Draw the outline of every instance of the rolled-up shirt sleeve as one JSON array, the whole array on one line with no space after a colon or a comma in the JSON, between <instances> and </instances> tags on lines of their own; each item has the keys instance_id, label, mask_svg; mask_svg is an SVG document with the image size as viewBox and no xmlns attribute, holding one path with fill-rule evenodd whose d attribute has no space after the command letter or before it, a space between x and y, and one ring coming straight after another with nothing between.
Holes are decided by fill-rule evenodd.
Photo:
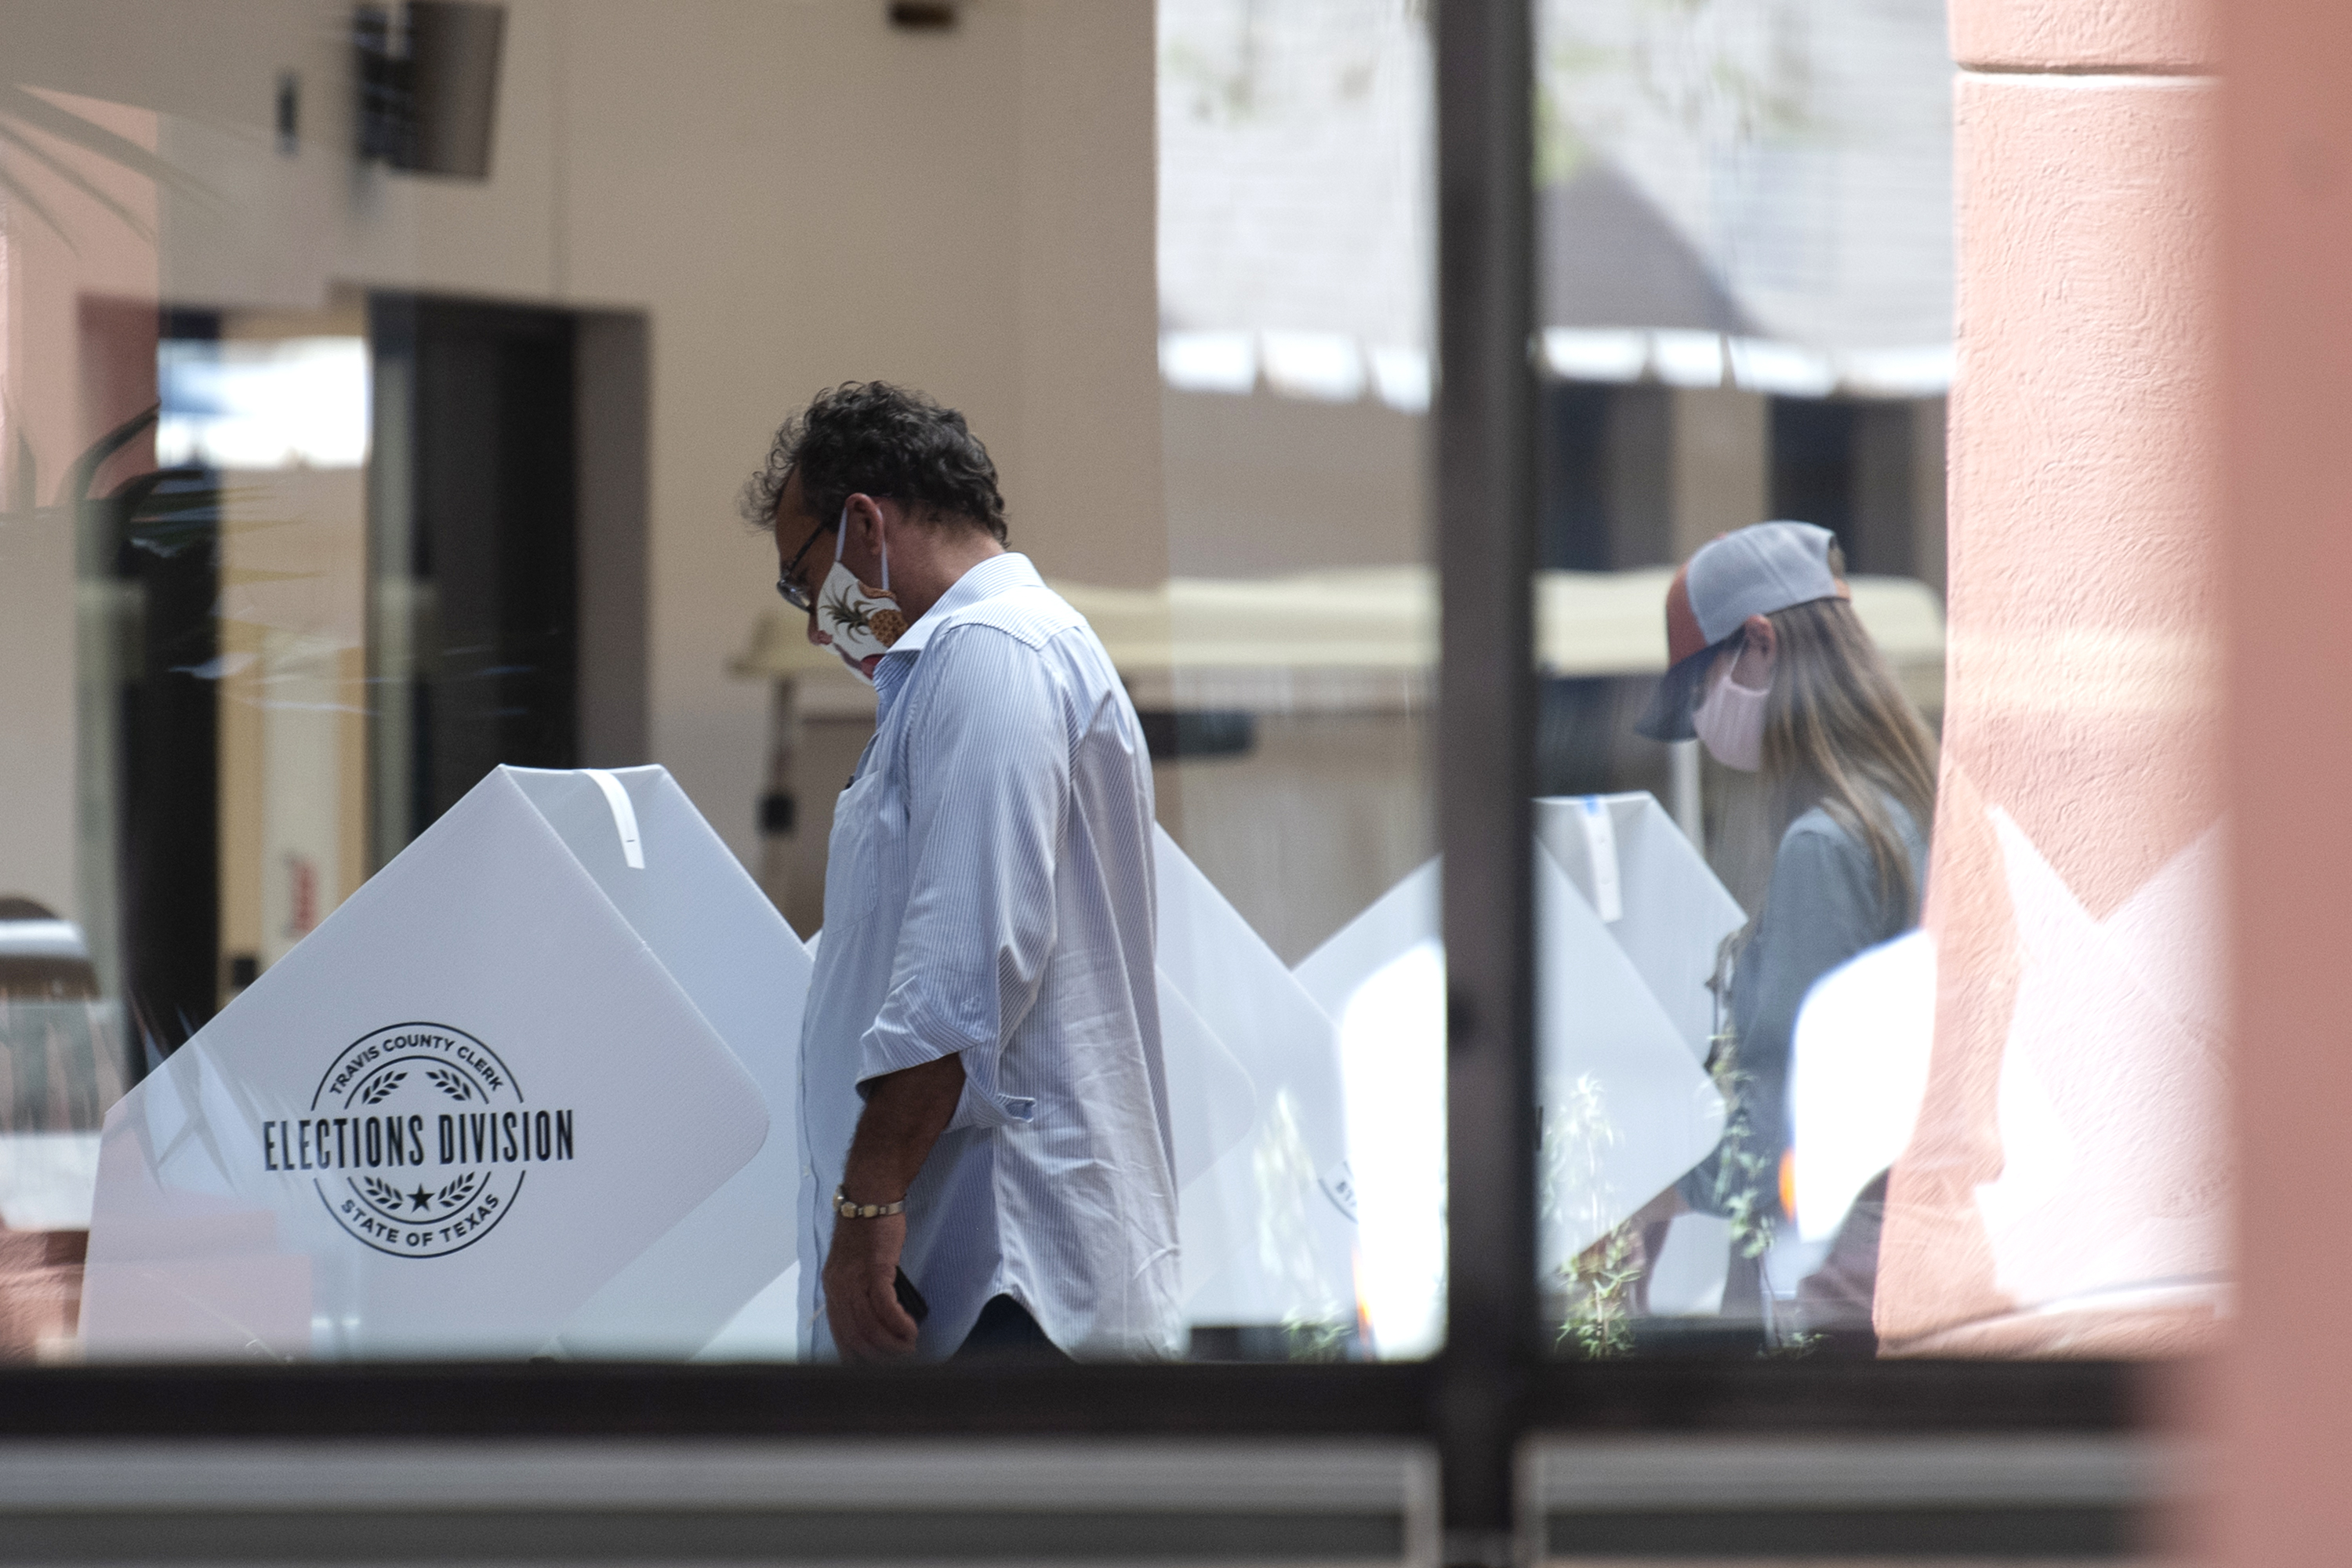
<instances>
[{"instance_id":1,"label":"rolled-up shirt sleeve","mask_svg":"<svg viewBox=\"0 0 2352 1568\"><path fill-rule=\"evenodd\" d=\"M1055 866L1068 808L1070 740L1060 684L1036 649L992 626L963 626L933 639L907 693L907 847L910 889L886 1001L860 1043L859 1083L957 1053L963 1060L966 1086L950 1129L1013 1125L1029 1120L1034 1100L1004 1091L1003 1047L1035 1001L1055 936Z\"/></svg>"}]
</instances>

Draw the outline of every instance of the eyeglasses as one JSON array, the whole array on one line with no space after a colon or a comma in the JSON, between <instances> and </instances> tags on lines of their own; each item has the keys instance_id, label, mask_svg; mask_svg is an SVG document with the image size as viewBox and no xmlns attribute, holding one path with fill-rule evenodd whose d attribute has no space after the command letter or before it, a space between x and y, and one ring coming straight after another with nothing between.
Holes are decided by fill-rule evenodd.
<instances>
[{"instance_id":1,"label":"eyeglasses","mask_svg":"<svg viewBox=\"0 0 2352 1568\"><path fill-rule=\"evenodd\" d=\"M806 614L812 607L813 596L797 580L794 574L808 551L824 533L838 527L838 519L824 523L813 532L785 567L775 585L780 595L795 609Z\"/></svg>"}]
</instances>

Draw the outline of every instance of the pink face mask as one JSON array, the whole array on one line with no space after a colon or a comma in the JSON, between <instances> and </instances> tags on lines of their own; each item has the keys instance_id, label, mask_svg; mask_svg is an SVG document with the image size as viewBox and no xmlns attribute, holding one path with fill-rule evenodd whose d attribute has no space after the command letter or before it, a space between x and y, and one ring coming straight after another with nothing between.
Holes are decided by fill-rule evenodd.
<instances>
[{"instance_id":1,"label":"pink face mask","mask_svg":"<svg viewBox=\"0 0 2352 1568\"><path fill-rule=\"evenodd\" d=\"M1753 689L1738 684L1734 678L1738 656L1730 658L1691 717L1695 731L1708 752L1727 767L1752 773L1760 769L1767 700L1769 688L1769 675L1764 689Z\"/></svg>"}]
</instances>

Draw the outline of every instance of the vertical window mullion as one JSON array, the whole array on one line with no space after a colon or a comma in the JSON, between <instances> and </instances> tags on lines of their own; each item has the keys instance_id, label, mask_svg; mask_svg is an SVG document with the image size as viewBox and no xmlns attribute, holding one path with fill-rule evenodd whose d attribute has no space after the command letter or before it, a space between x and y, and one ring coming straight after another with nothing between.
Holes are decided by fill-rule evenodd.
<instances>
[{"instance_id":1,"label":"vertical window mullion","mask_svg":"<svg viewBox=\"0 0 2352 1568\"><path fill-rule=\"evenodd\" d=\"M1439 786L1448 998L1448 1336L1437 1396L1446 1562L1502 1563L1512 1560L1514 1456L1537 1349L1532 898L1534 457L1531 31L1528 0L1442 0L1437 8L1440 386L1436 424L1436 542L1443 622L1438 684Z\"/></svg>"}]
</instances>

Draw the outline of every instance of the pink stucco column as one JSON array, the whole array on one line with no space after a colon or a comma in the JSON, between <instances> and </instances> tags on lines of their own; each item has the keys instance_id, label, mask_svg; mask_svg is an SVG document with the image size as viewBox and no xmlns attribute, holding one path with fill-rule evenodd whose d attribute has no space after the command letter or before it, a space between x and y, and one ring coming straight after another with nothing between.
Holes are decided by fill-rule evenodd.
<instances>
[{"instance_id":1,"label":"pink stucco column","mask_svg":"<svg viewBox=\"0 0 2352 1568\"><path fill-rule=\"evenodd\" d=\"M2132 1354L2194 1348L2213 1334L2228 1244L2219 782L2220 586L2216 495L2212 37L2191 0L1953 0L1958 215L1958 374L1950 406L1949 646L1943 776L1927 915L1939 960L1937 1040L1927 1106L1892 1180L1876 1317L1887 1354Z\"/></svg>"},{"instance_id":2,"label":"pink stucco column","mask_svg":"<svg viewBox=\"0 0 2352 1568\"><path fill-rule=\"evenodd\" d=\"M2241 1568L2295 1568L2343 1563L2352 1549L2352 1491L2342 1473L2352 1447L2352 1216L2344 1194L2352 1065L2352 8L2339 0L2229 0L2220 10L2227 72L2222 125L2226 524L2232 634L2227 748L2233 834L2241 1302L2231 1347L2211 1379L2221 1434L2220 1539L2203 1559Z\"/></svg>"}]
</instances>

